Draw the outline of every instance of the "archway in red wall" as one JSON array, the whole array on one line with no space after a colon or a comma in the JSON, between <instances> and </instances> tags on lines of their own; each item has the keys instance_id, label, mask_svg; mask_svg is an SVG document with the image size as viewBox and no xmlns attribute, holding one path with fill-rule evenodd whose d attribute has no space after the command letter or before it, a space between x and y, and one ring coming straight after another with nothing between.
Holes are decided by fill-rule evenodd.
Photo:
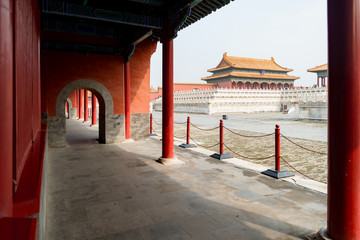
<instances>
[{"instance_id":1,"label":"archway in red wall","mask_svg":"<svg viewBox=\"0 0 360 240\"><path fill-rule=\"evenodd\" d=\"M99 128L99 143L109 143L114 142L118 135L123 134L123 133L118 126L124 125L120 123L123 119L115 118L113 114L113 102L112 97L110 93L103 85L96 81L92 80L84 79L80 79L72 82L65 86L60 92L57 97L56 104L56 117L49 119L49 130L48 134L49 138L49 146L54 147L66 147L66 132L65 109L65 103L72 92L78 89L83 89L91 91L97 98L99 106L99 120L98 124Z\"/></svg>"}]
</instances>

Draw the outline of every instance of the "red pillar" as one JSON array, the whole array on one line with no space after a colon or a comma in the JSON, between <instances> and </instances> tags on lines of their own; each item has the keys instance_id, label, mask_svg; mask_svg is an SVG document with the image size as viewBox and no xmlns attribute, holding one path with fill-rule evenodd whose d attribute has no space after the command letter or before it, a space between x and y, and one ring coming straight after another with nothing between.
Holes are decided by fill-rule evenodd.
<instances>
[{"instance_id":1,"label":"red pillar","mask_svg":"<svg viewBox=\"0 0 360 240\"><path fill-rule=\"evenodd\" d=\"M163 41L163 73L162 86L163 84L162 118L163 122L162 127L162 158L174 158L173 129L173 40L170 40L165 30Z\"/></svg>"},{"instance_id":2,"label":"red pillar","mask_svg":"<svg viewBox=\"0 0 360 240\"><path fill-rule=\"evenodd\" d=\"M329 84L328 142L328 211L327 232L330 238L346 240L351 239L360 239L360 107L360 4L360 0L342 1L344 0L328 0L328 67L329 78L333 80Z\"/></svg>"},{"instance_id":3,"label":"red pillar","mask_svg":"<svg viewBox=\"0 0 360 240\"><path fill-rule=\"evenodd\" d=\"M76 112L76 114L78 119L80 119L79 114L79 90L75 90L76 105L77 114Z\"/></svg>"},{"instance_id":4,"label":"red pillar","mask_svg":"<svg viewBox=\"0 0 360 240\"><path fill-rule=\"evenodd\" d=\"M96 105L97 99L96 97L93 93L92 96L92 115L91 113L92 117L92 124L90 125L96 125L97 123L97 105L96 107L97 103Z\"/></svg>"},{"instance_id":5,"label":"red pillar","mask_svg":"<svg viewBox=\"0 0 360 240\"><path fill-rule=\"evenodd\" d=\"M7 0L0 0L0 54L1 58L0 65L0 101L1 105L0 144L0 218L5 217L10 217L12 214L12 201L13 193L12 189L13 185L12 179L13 165L13 158L12 154L13 144L13 113L14 109L13 100L13 83L14 79L13 70L13 24L12 17L13 1Z\"/></svg>"},{"instance_id":6,"label":"red pillar","mask_svg":"<svg viewBox=\"0 0 360 240\"><path fill-rule=\"evenodd\" d=\"M88 108L88 90L84 90L84 122L87 121L88 121L88 117L89 113Z\"/></svg>"},{"instance_id":7,"label":"red pillar","mask_svg":"<svg viewBox=\"0 0 360 240\"><path fill-rule=\"evenodd\" d=\"M79 112L79 119L83 118L82 117L83 100L83 90L81 89L79 89L79 110L78 108Z\"/></svg>"},{"instance_id":8,"label":"red pillar","mask_svg":"<svg viewBox=\"0 0 360 240\"><path fill-rule=\"evenodd\" d=\"M130 109L130 95L131 91L130 84L130 63L129 59L125 59L128 57L124 57L124 72L125 78L124 76L125 86L125 139L129 139L131 138L131 134Z\"/></svg>"},{"instance_id":9,"label":"red pillar","mask_svg":"<svg viewBox=\"0 0 360 240\"><path fill-rule=\"evenodd\" d=\"M319 76L317 76L317 87L319 87Z\"/></svg>"}]
</instances>

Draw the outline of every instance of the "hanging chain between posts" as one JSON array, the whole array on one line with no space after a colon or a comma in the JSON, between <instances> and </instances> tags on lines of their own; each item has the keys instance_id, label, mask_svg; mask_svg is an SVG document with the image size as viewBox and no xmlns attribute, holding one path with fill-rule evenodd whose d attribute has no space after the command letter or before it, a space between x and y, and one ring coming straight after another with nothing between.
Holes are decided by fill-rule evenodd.
<instances>
[{"instance_id":1,"label":"hanging chain between posts","mask_svg":"<svg viewBox=\"0 0 360 240\"><path fill-rule=\"evenodd\" d=\"M238 153L234 151L225 144L224 145L225 147L234 154L242 158L252 160L263 160L275 157L275 155L273 155L266 157L257 158L247 157L243 156Z\"/></svg>"},{"instance_id":2,"label":"hanging chain between posts","mask_svg":"<svg viewBox=\"0 0 360 240\"><path fill-rule=\"evenodd\" d=\"M175 138L182 139L186 137L187 137L187 135L180 137L179 137L175 135L174 136Z\"/></svg>"},{"instance_id":3,"label":"hanging chain between posts","mask_svg":"<svg viewBox=\"0 0 360 240\"><path fill-rule=\"evenodd\" d=\"M154 123L158 125L162 125L162 123L158 123L155 119L154 117L153 119Z\"/></svg>"},{"instance_id":4,"label":"hanging chain between posts","mask_svg":"<svg viewBox=\"0 0 360 240\"><path fill-rule=\"evenodd\" d=\"M220 142L217 143L213 145L209 146L202 145L195 141L193 138L189 137L195 144L201 147L207 148L211 148L216 146L220 144Z\"/></svg>"},{"instance_id":5,"label":"hanging chain between posts","mask_svg":"<svg viewBox=\"0 0 360 240\"><path fill-rule=\"evenodd\" d=\"M282 157L280 155L280 159L284 161L287 165L300 174L305 177L309 179L317 182L326 184L326 182L320 181L313 178L305 174L298 170L294 167Z\"/></svg>"},{"instance_id":6,"label":"hanging chain between posts","mask_svg":"<svg viewBox=\"0 0 360 240\"><path fill-rule=\"evenodd\" d=\"M191 123L189 124L191 125L197 129L204 131L210 131L215 130L219 128L219 127L220 126L216 127L210 129L206 129L200 128L195 125Z\"/></svg>"},{"instance_id":7,"label":"hanging chain between posts","mask_svg":"<svg viewBox=\"0 0 360 240\"><path fill-rule=\"evenodd\" d=\"M320 152L310 149L309 149L298 144L294 142L282 134L280 135L283 137L288 141L297 146L298 146L298 147L311 152L323 155L327 155L327 153Z\"/></svg>"},{"instance_id":8,"label":"hanging chain between posts","mask_svg":"<svg viewBox=\"0 0 360 240\"><path fill-rule=\"evenodd\" d=\"M226 127L222 127L225 129L234 134L242 137L253 138L258 138L270 136L275 134L273 133L272 133L261 135L252 136L250 135L244 135L233 131Z\"/></svg>"}]
</instances>

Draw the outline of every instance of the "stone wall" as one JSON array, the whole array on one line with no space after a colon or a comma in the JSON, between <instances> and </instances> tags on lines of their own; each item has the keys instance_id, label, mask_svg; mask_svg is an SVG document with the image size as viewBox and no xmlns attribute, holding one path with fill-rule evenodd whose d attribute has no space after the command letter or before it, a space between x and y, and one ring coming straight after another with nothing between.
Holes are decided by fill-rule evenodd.
<instances>
[{"instance_id":1,"label":"stone wall","mask_svg":"<svg viewBox=\"0 0 360 240\"><path fill-rule=\"evenodd\" d=\"M327 88L286 89L270 90L272 89L244 89L216 88L208 89L178 92L174 92L174 112L181 112L207 114L226 113L243 113L266 112L273 112L282 111L286 109L297 114L302 118L316 118L323 119L327 114ZM154 110L158 111L162 111L162 99L158 98L150 103Z\"/></svg>"},{"instance_id":2,"label":"stone wall","mask_svg":"<svg viewBox=\"0 0 360 240\"><path fill-rule=\"evenodd\" d=\"M135 140L143 139L144 138L149 136L149 131L150 131L149 127L150 121L149 116L150 118L149 113L133 113L135 114L131 114L130 118L131 122L131 138Z\"/></svg>"}]
</instances>

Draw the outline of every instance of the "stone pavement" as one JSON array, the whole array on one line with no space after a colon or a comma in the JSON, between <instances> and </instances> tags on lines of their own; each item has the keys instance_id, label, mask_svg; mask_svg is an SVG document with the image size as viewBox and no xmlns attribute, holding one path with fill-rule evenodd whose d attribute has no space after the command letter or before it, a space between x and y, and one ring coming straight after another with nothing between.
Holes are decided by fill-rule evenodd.
<instances>
[{"instance_id":1,"label":"stone pavement","mask_svg":"<svg viewBox=\"0 0 360 240\"><path fill-rule=\"evenodd\" d=\"M218 161L200 153L175 147L175 155L186 163L175 166L163 166L155 161L161 154L161 142L155 139L150 139L129 143L103 145L95 142L97 135L96 129L91 128L77 120L67 120L68 147L49 149L47 168L47 206L46 239L200 239L301 239L323 227L326 221L326 195L303 188L284 181L272 179L253 171L237 167L231 164Z\"/></svg>"},{"instance_id":2,"label":"stone pavement","mask_svg":"<svg viewBox=\"0 0 360 240\"><path fill-rule=\"evenodd\" d=\"M280 124L281 132L287 136L302 139L317 141L327 142L327 122L312 121L306 120L300 120L293 114L285 114L279 113L268 112L264 113L250 113L246 114L232 113L228 114L228 120L224 120L224 126L233 129L261 133L273 133L276 124ZM174 121L181 122L186 121L187 116L190 116L192 124L204 125L214 127L218 126L222 115L218 114L212 115L182 113L174 113ZM162 118L162 112L154 112L153 115L157 120Z\"/></svg>"}]
</instances>

